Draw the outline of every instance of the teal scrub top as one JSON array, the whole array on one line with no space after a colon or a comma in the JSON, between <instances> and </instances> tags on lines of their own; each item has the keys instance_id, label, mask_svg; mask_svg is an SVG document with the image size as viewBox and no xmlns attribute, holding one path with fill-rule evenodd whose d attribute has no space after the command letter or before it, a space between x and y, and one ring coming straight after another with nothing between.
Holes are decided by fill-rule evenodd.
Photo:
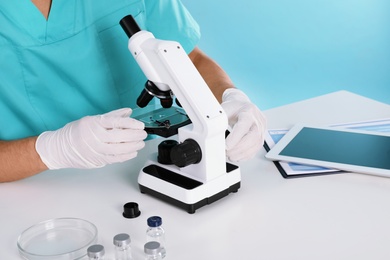
<instances>
[{"instance_id":1,"label":"teal scrub top","mask_svg":"<svg viewBox=\"0 0 390 260\"><path fill-rule=\"evenodd\" d=\"M156 38L180 42L188 54L196 45L200 37L199 27L179 0L53 0L48 20L47 21L30 0L20 0L16 1L0 0L0 136L0 140L10 140L37 135L47 130L55 130L70 122L87 115L101 114L122 107L129 107L133 108L146 80L142 72L127 49L128 39L118 22L128 14L133 15L141 28L152 32Z\"/></svg>"}]
</instances>

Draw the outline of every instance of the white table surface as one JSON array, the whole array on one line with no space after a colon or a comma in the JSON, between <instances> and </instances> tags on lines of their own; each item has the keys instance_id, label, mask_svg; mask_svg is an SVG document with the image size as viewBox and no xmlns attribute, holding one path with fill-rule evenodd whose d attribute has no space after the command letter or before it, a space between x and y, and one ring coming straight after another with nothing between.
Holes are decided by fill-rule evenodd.
<instances>
[{"instance_id":1,"label":"white table surface","mask_svg":"<svg viewBox=\"0 0 390 260\"><path fill-rule=\"evenodd\" d=\"M284 179L272 163L264 158L265 151L261 150L254 159L241 164L242 181L240 190L210 205L200 208L192 215L183 210L139 192L137 184L137 176L147 157L156 151L158 140L152 140L135 160L94 170L68 170L47 171L33 177L16 182L0 184L0 259L10 260L20 259L16 244L19 234L28 227L48 219L66 217L82 218L95 224L99 231L99 242L105 246L107 259L114 259L112 239L117 233L128 232L132 238L133 255L135 259L143 259L142 249L145 241L146 219L153 215L161 215L166 233L167 260L216 259L252 259L256 260L291 259L305 260L390 259L390 178L385 178L352 173L294 179ZM298 122L329 124L390 117L390 106L345 91L341 91L266 111L270 128L289 127ZM138 202L141 212L141 217L133 219L122 218L123 205L129 201Z\"/></svg>"}]
</instances>

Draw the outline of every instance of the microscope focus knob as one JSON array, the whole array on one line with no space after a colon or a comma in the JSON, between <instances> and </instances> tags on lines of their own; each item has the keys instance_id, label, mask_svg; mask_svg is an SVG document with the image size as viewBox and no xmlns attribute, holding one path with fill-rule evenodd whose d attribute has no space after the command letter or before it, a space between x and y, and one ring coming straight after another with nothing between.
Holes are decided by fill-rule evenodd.
<instances>
[{"instance_id":1,"label":"microscope focus knob","mask_svg":"<svg viewBox=\"0 0 390 260\"><path fill-rule=\"evenodd\" d=\"M173 163L174 164L179 167L183 167L187 166L191 164L195 164L200 162L202 156L200 147L196 141L192 139L188 139L184 141L184 142L177 145L172 148L171 151L170 156Z\"/></svg>"},{"instance_id":2,"label":"microscope focus knob","mask_svg":"<svg viewBox=\"0 0 390 260\"><path fill-rule=\"evenodd\" d=\"M171 159L171 152L172 148L178 145L178 142L175 140L163 140L158 146L158 155L157 159L159 163L168 165L169 164L173 164L172 160Z\"/></svg>"}]
</instances>

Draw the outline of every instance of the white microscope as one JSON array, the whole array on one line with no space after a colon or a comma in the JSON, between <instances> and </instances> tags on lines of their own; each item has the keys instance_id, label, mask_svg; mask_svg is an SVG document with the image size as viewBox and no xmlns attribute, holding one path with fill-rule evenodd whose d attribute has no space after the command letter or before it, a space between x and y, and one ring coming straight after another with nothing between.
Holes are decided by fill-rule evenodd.
<instances>
[{"instance_id":1,"label":"white microscope","mask_svg":"<svg viewBox=\"0 0 390 260\"><path fill-rule=\"evenodd\" d=\"M120 23L129 38L128 45L129 50L144 73L148 81L137 101L138 106L145 107L155 96L159 98L163 109L169 109L172 105L174 96L189 118L188 122L174 127L170 125L169 120L158 122L162 126L159 132L153 132L165 137L177 134L177 140L163 140L158 147L158 152L154 160L149 160L139 174L138 180L140 191L151 195L184 209L191 214L201 207L210 204L232 192L237 192L240 187L241 177L240 170L238 166L226 162L225 141L225 135L228 125L227 117L224 111L182 47L178 42L161 40L155 38L152 33L140 29L133 17L130 15L123 18ZM184 112L178 112L182 117Z\"/></svg>"}]
</instances>

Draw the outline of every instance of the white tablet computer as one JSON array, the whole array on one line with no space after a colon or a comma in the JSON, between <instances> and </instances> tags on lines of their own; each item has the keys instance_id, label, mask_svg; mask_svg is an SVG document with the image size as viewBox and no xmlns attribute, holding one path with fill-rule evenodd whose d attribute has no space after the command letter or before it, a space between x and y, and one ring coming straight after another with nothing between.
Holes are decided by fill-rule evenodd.
<instances>
[{"instance_id":1,"label":"white tablet computer","mask_svg":"<svg viewBox=\"0 0 390 260\"><path fill-rule=\"evenodd\" d=\"M266 155L267 159L282 161L300 163L325 167L354 172L390 177L390 133L383 133L332 127L320 127L304 125L295 125Z\"/></svg>"}]
</instances>

